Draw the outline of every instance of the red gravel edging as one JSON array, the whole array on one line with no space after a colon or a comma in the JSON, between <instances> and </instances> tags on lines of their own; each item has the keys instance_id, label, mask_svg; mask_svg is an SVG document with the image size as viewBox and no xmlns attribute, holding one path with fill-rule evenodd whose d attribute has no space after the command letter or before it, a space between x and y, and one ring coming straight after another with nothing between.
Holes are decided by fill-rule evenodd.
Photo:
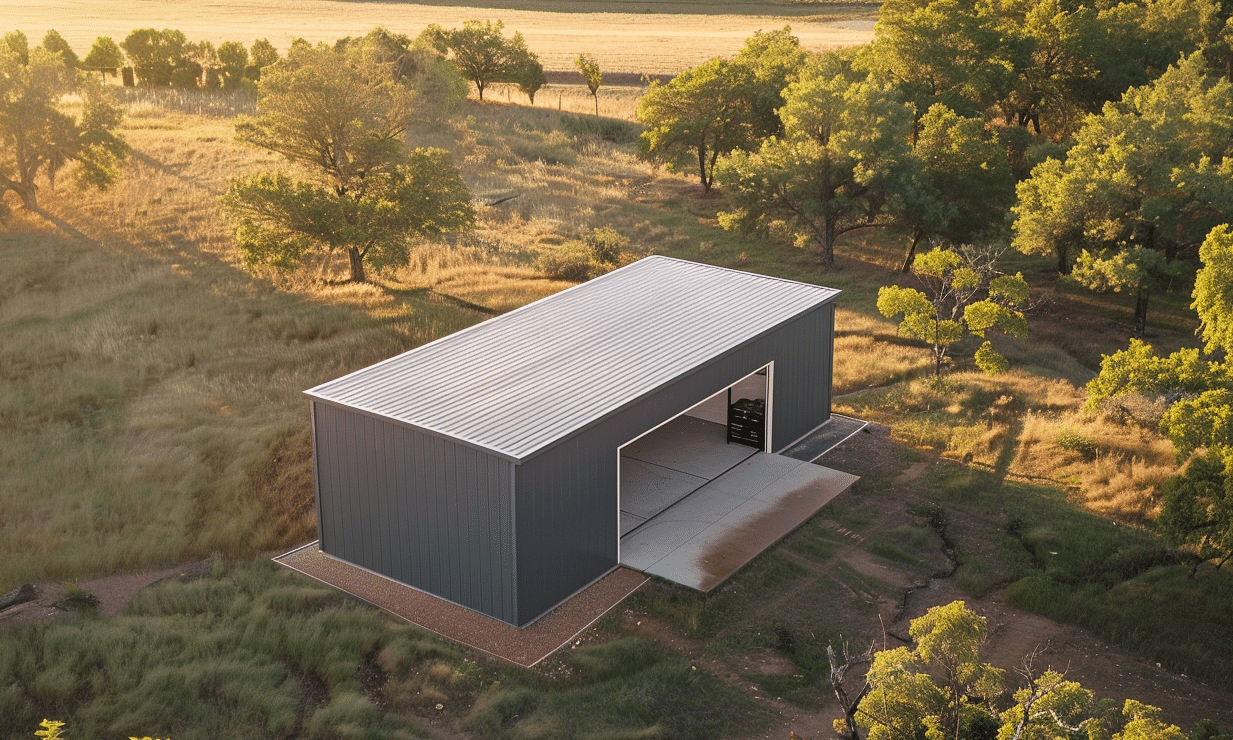
<instances>
[{"instance_id":1,"label":"red gravel edging","mask_svg":"<svg viewBox=\"0 0 1233 740\"><path fill-rule=\"evenodd\" d=\"M316 541L273 559L278 563L391 613L412 624L453 641L523 667L532 667L571 642L578 635L649 580L644 574L620 566L573 596L527 627L517 628L321 552Z\"/></svg>"}]
</instances>

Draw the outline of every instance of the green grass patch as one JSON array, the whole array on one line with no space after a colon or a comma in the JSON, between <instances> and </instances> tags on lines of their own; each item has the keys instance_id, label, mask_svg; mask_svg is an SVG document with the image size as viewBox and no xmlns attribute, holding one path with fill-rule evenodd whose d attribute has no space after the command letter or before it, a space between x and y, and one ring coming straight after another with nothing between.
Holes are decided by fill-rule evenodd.
<instances>
[{"instance_id":1,"label":"green grass patch","mask_svg":"<svg viewBox=\"0 0 1233 740\"><path fill-rule=\"evenodd\" d=\"M717 738L760 725L762 718L754 703L684 658L672 657L650 642L629 637L582 648L563 659L564 678L551 682L538 691L500 684L481 695L462 725L484 738L541 738L545 740L598 740L612 738Z\"/></svg>"},{"instance_id":2,"label":"green grass patch","mask_svg":"<svg viewBox=\"0 0 1233 740\"><path fill-rule=\"evenodd\" d=\"M941 550L942 542L936 531L930 527L907 524L900 524L868 541L865 546L867 551L879 557L904 566L915 567L925 565L930 561L936 560Z\"/></svg>"},{"instance_id":3,"label":"green grass patch","mask_svg":"<svg viewBox=\"0 0 1233 740\"><path fill-rule=\"evenodd\" d=\"M764 598L782 592L807 571L804 567L773 549L759 556L725 584L707 594L664 583L659 588L643 589L630 597L629 604L636 609L644 609L655 616L665 620L690 637L711 637L724 628L733 624L752 609L756 609Z\"/></svg>"},{"instance_id":4,"label":"green grass patch","mask_svg":"<svg viewBox=\"0 0 1233 740\"><path fill-rule=\"evenodd\" d=\"M1189 568L1184 565L1158 567L1110 586L1100 582L1063 582L1043 574L1030 576L1011 585L1006 595L1010 603L1054 619L1079 625L1108 641L1133 651L1174 671L1226 686L1233 682L1233 646L1228 639L1209 639L1209 635L1233 635L1233 614L1227 606L1233 598L1233 575L1203 567L1196 578L1189 578Z\"/></svg>"},{"instance_id":5,"label":"green grass patch","mask_svg":"<svg viewBox=\"0 0 1233 740\"><path fill-rule=\"evenodd\" d=\"M790 536L785 542L786 547L796 553L821 561L829 560L844 543L845 539L825 524L824 520L820 518L815 518Z\"/></svg>"}]
</instances>

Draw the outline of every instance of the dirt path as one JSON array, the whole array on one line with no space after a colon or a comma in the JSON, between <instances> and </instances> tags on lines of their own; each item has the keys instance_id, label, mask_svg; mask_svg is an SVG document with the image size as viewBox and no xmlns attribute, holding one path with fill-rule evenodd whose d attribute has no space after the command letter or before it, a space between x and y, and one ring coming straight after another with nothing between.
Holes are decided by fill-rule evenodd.
<instances>
[{"instance_id":1,"label":"dirt path","mask_svg":"<svg viewBox=\"0 0 1233 740\"><path fill-rule=\"evenodd\" d=\"M723 15L622 13L567 13L470 7L453 7L354 0L287 0L280 2L251 3L238 0L203 0L196 2L157 0L59 0L55 3L30 3L19 0L0 0L0 13L7 29L21 29L36 45L47 29L56 28L82 57L100 34L120 42L135 28L181 29L191 41L243 41L265 38L284 51L297 36L312 42L362 35L377 26L414 36L430 24L456 28L466 19L501 19L509 32L520 31L548 70L574 70L573 60L582 52L594 57L604 71L672 75L715 56L730 56L756 31L778 28L788 24L807 49L818 50L864 43L872 38L872 15L860 20Z\"/></svg>"}]
</instances>

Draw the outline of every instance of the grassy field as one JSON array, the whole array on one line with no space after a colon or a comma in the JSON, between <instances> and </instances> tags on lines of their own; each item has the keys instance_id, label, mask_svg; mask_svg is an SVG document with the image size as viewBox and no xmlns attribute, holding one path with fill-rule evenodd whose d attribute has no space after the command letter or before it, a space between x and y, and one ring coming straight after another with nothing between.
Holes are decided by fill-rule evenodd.
<instances>
[{"instance_id":1,"label":"grassy field","mask_svg":"<svg viewBox=\"0 0 1233 740\"><path fill-rule=\"evenodd\" d=\"M736 3L704 3L699 1L606 3L565 0L487 4L486 9L441 2L418 4L372 0L294 0L272 3L208 0L196 3L104 0L61 0L54 4L23 3L18 0L0 0L0 15L7 29L21 29L36 44L48 28L56 28L83 58L98 36L109 36L119 43L135 28L179 29L193 42L251 41L265 37L284 52L296 38L329 43L346 36L362 36L376 26L414 36L430 24L457 28L467 19L502 20L509 34L518 30L548 70L574 71L574 59L581 53L593 57L605 72L673 74L717 56L732 56L755 31L791 26L805 47L815 51L869 42L878 3L818 3L759 0Z\"/></svg>"},{"instance_id":2,"label":"grassy field","mask_svg":"<svg viewBox=\"0 0 1233 740\"><path fill-rule=\"evenodd\" d=\"M1226 691L1233 683L1227 608L1230 579L1209 569L1192 582L1143 527L1157 507L1156 485L1174 470L1171 449L1151 428L1154 409L1145 403L1115 417L1081 414L1082 389L1104 354L1125 346L1132 306L1123 298L1091 296L1058 283L1045 262L1007 254L1008 265L1027 274L1039 301L1029 338L1010 345L1011 373L987 379L960 361L940 383L930 379L927 351L901 339L875 309L877 287L904 278L894 270L903 245L873 233L843 241L836 270L823 273L813 254L718 229L719 197L705 196L691 178L658 171L632 156L634 95L600 94L605 118L595 118L586 91L561 89L531 109L495 90L490 103L468 105L461 118L413 132L415 142L450 148L480 204L479 228L451 245L423 244L408 265L361 287L337 283L343 266L325 262L291 275L254 275L240 269L216 205L227 177L278 163L233 141L234 117L246 100L173 94L130 99L124 132L135 152L123 180L109 193L43 192L44 215L19 213L0 236L0 592L27 581L60 580L219 556L211 577L148 591L120 619L81 618L0 633L0 737L27 736L44 715L70 720L83 736L432 737L719 737L772 726L767 701L799 720L828 706L826 643L867 643L895 613L906 586L945 569L937 522L959 548L955 593L975 600L992 596L1092 630L1109 642ZM588 638L587 647L530 673L496 667L270 567L249 561L313 538L306 388L568 286L545 277L538 265L599 226L628 236L631 256L659 253L841 287L836 346L836 409L888 426L892 440L877 460L851 456L860 487L708 598L656 583ZM1148 339L1165 348L1195 341L1185 295L1155 300ZM569 710L581 702L597 708L584 719Z\"/></svg>"}]
</instances>

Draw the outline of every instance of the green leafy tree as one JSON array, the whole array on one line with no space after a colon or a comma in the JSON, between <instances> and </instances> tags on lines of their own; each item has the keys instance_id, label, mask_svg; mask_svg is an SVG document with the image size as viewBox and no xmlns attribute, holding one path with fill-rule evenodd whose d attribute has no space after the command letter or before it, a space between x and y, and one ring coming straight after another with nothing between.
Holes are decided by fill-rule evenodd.
<instances>
[{"instance_id":1,"label":"green leafy tree","mask_svg":"<svg viewBox=\"0 0 1233 740\"><path fill-rule=\"evenodd\" d=\"M117 73L118 69L124 65L124 54L111 37L100 36L95 41L82 63L82 67L87 70L98 71L103 79L109 74L114 77Z\"/></svg>"},{"instance_id":2,"label":"green leafy tree","mask_svg":"<svg viewBox=\"0 0 1233 740\"><path fill-rule=\"evenodd\" d=\"M380 50L365 42L339 48L294 46L284 60L266 69L258 86L258 115L237 123L238 138L279 154L311 173L310 178L299 182L282 173L264 173L231 181L223 202L245 261L254 266L289 267L314 254L346 254L352 281L366 281L365 264L379 267L405 262L412 239L468 227L475 218L466 186L444 150L407 149L405 131L416 115L415 92L395 78L395 63L382 60Z\"/></svg>"},{"instance_id":3,"label":"green leafy tree","mask_svg":"<svg viewBox=\"0 0 1233 740\"><path fill-rule=\"evenodd\" d=\"M245 77L255 82L259 80L262 70L278 62L280 57L276 48L266 39L255 39L249 50L250 63L245 70Z\"/></svg>"},{"instance_id":4,"label":"green leafy tree","mask_svg":"<svg viewBox=\"0 0 1233 740\"><path fill-rule=\"evenodd\" d=\"M716 179L726 188L731 210L720 213L720 222L725 228L790 233L797 246L817 249L824 267L833 265L835 240L846 232L891 223L898 195L916 176L907 146L914 120L911 106L901 101L892 89L873 83L851 83L844 75L826 76L807 72L787 89L782 113L785 135L765 140L756 152L735 151L717 164Z\"/></svg>"},{"instance_id":5,"label":"green leafy tree","mask_svg":"<svg viewBox=\"0 0 1233 740\"><path fill-rule=\"evenodd\" d=\"M1228 225L1219 225L1208 234L1200 248L1199 256L1203 266L1196 276L1192 306L1197 312L1201 322L1201 337L1210 350L1222 349L1227 352L1233 351L1233 228Z\"/></svg>"},{"instance_id":6,"label":"green leafy tree","mask_svg":"<svg viewBox=\"0 0 1233 740\"><path fill-rule=\"evenodd\" d=\"M868 672L869 689L856 710L856 723L866 728L868 740L1066 740L1081 738L1108 738L1112 740L1188 740L1178 727L1163 722L1161 709L1133 700L1126 700L1119 717L1080 685L1049 669L1037 677L1028 658L1019 672L1024 685L1012 694L1013 704L999 712L1006 678L1002 670L980 660L980 651L988 635L987 621L959 601L929 609L924 616L911 621L910 632L916 647L901 647L876 653ZM1199 724L1205 734L1215 732L1210 722Z\"/></svg>"},{"instance_id":7,"label":"green leafy tree","mask_svg":"<svg viewBox=\"0 0 1233 740\"><path fill-rule=\"evenodd\" d=\"M734 64L750 71L750 87L746 90L747 102L754 117L755 135L761 138L782 133L783 126L778 113L785 103L784 92L790 83L796 80L808 61L809 56L801 46L798 38L792 35L790 27L786 26L782 29L770 31L759 31L747 39L741 50L731 59Z\"/></svg>"},{"instance_id":8,"label":"green leafy tree","mask_svg":"<svg viewBox=\"0 0 1233 740\"><path fill-rule=\"evenodd\" d=\"M747 40L741 51L731 60L716 58L680 74L667 83L653 82L640 101L637 116L646 128L640 137L640 152L645 158L664 164L671 169L687 162L689 167L696 165L703 190L709 192L714 182L714 167L719 157L739 149L749 151L756 149L765 138L782 133L783 125L778 112L783 105L785 87L798 76L806 61L806 54L786 27L783 31L759 32Z\"/></svg>"},{"instance_id":9,"label":"green leafy tree","mask_svg":"<svg viewBox=\"0 0 1233 740\"><path fill-rule=\"evenodd\" d=\"M1156 354L1151 346L1133 338L1126 349L1103 357L1099 374L1087 384L1088 398L1085 408L1093 412L1111 399L1133 392L1165 399L1169 404L1159 427L1172 443L1180 461L1195 455L1183 473L1165 483L1157 527L1171 544L1194 546L1200 562L1219 556L1221 565L1233 555L1233 368L1226 356L1233 347L1233 333L1229 324L1233 303L1233 229L1225 225L1213 229L1199 251L1203 266L1196 276L1193 307L1198 311L1207 359L1196 348L1182 349L1163 357Z\"/></svg>"},{"instance_id":10,"label":"green leafy tree","mask_svg":"<svg viewBox=\"0 0 1233 740\"><path fill-rule=\"evenodd\" d=\"M683 161L694 160L703 190L708 192L714 183L716 161L719 157L735 150L756 146L756 125L744 93L750 81L747 68L717 58L677 75L666 84L654 80L639 102L637 118L646 128L640 136L640 149L643 156L674 169Z\"/></svg>"},{"instance_id":11,"label":"green leafy tree","mask_svg":"<svg viewBox=\"0 0 1233 740\"><path fill-rule=\"evenodd\" d=\"M904 647L876 652L868 673L870 690L861 703L855 719L867 729L869 740L909 740L920 737L959 740L970 736L968 731L975 724L996 726L992 703L1003 691L1003 671L979 660L979 652L989 633L986 620L968 609L962 601L931 608L923 616L911 621L910 634L916 644L915 648Z\"/></svg>"},{"instance_id":12,"label":"green leafy tree","mask_svg":"<svg viewBox=\"0 0 1233 740\"><path fill-rule=\"evenodd\" d=\"M920 119L912 155L919 164L920 179L908 184L915 187L915 193L903 192L903 197L911 200L900 209L896 225L910 236L910 241L901 269L908 273L913 263L917 246L927 240L937 240L949 246L993 240L1003 228L1006 210L1014 202L1014 181L1006 150L998 140L988 132L980 119L962 117L940 104L936 104Z\"/></svg>"},{"instance_id":13,"label":"green leafy tree","mask_svg":"<svg viewBox=\"0 0 1233 740\"><path fill-rule=\"evenodd\" d=\"M1063 162L1052 158L1034 169L1031 177L1018 186L1019 203L1011 209L1015 215L1013 245L1027 254L1054 254L1061 273L1070 273L1073 259L1080 266L1073 278L1092 289L1136 292L1136 333L1141 334L1146 322L1147 299L1152 285L1172 276L1174 258L1192 254L1213 226L1233 220L1232 167L1221 164L1233 150L1233 84L1207 76L1201 56L1194 53L1147 86L1129 89L1118 104L1106 104L1100 115L1089 117L1076 135L1076 143Z\"/></svg>"},{"instance_id":14,"label":"green leafy tree","mask_svg":"<svg viewBox=\"0 0 1233 740\"><path fill-rule=\"evenodd\" d=\"M1028 300L1028 287L1021 275L1000 275L995 273L992 257L972 249L965 254L955 250L935 249L920 256L913 269L926 291L899 286L885 286L879 289L877 307L884 316L891 318L902 315L898 333L930 344L934 355L935 377L939 377L950 348L969 333L984 339L988 331L996 329L1009 336L1022 337L1027 335L1027 323L1019 308ZM1009 364L987 338L975 353L977 367L990 374L1002 373Z\"/></svg>"},{"instance_id":15,"label":"green leafy tree","mask_svg":"<svg viewBox=\"0 0 1233 740\"><path fill-rule=\"evenodd\" d=\"M1191 572L1192 577L1202 562L1218 558L1217 569L1233 557L1233 484L1226 472L1229 465L1217 455L1210 453L1192 458L1183 473L1166 480L1162 488L1161 512L1156 521L1156 528L1171 546L1193 545L1197 556ZM1226 410L1231 407L1227 393L1223 405Z\"/></svg>"},{"instance_id":16,"label":"green leafy tree","mask_svg":"<svg viewBox=\"0 0 1233 740\"><path fill-rule=\"evenodd\" d=\"M1018 41L1021 53L1016 81L999 104L1006 123L1026 127L1031 126L1037 135L1046 135L1056 141L1066 140L1079 124L1085 114L1096 111L1108 100L1097 86L1102 51L1107 47L1107 29L1100 22L1095 8L1082 5L1073 8L1060 0L1043 0L1042 2L1009 4L999 23L1005 38Z\"/></svg>"},{"instance_id":17,"label":"green leafy tree","mask_svg":"<svg viewBox=\"0 0 1233 740\"><path fill-rule=\"evenodd\" d=\"M37 210L39 181L44 178L54 187L57 175L70 164L74 164L74 178L78 185L104 188L115 181L127 153L127 146L115 131L122 119L122 110L98 80L86 78L67 66L61 56L40 48L30 51L27 63L9 49L0 47L0 187L15 192L28 210ZM62 107L61 100L68 95L79 95L82 101L80 113L75 116Z\"/></svg>"},{"instance_id":18,"label":"green leafy tree","mask_svg":"<svg viewBox=\"0 0 1233 740\"><path fill-rule=\"evenodd\" d=\"M63 37L53 29L47 31L42 41L41 47L54 54L59 54L61 58L69 68L76 69L80 67L80 60L77 54Z\"/></svg>"},{"instance_id":19,"label":"green leafy tree","mask_svg":"<svg viewBox=\"0 0 1233 740\"><path fill-rule=\"evenodd\" d=\"M468 94L468 86L455 65L445 59L443 53L420 37L415 39L377 27L363 37L340 39L335 45L338 50L351 49L374 55L376 61L393 65L396 79L416 92L419 115L422 119L446 117L455 113L460 109Z\"/></svg>"},{"instance_id":20,"label":"green leafy tree","mask_svg":"<svg viewBox=\"0 0 1233 740\"><path fill-rule=\"evenodd\" d=\"M195 50L181 31L169 29L159 30L147 28L132 31L120 45L129 58L139 82L144 85L166 87L199 73L199 69L193 70L194 63L192 59Z\"/></svg>"},{"instance_id":21,"label":"green leafy tree","mask_svg":"<svg viewBox=\"0 0 1233 740\"><path fill-rule=\"evenodd\" d=\"M239 87L244 77L249 61L248 51L242 43L233 41L221 43L217 50L217 55L224 89L235 89Z\"/></svg>"},{"instance_id":22,"label":"green leafy tree","mask_svg":"<svg viewBox=\"0 0 1233 740\"><path fill-rule=\"evenodd\" d=\"M535 94L548 82L542 63L532 55L528 55L521 67L515 72L513 80L522 92L528 96L529 101L533 106Z\"/></svg>"},{"instance_id":23,"label":"green leafy tree","mask_svg":"<svg viewBox=\"0 0 1233 740\"><path fill-rule=\"evenodd\" d=\"M1076 682L1066 680L1064 675L1049 669L1039 676L1032 674L1030 660L1021 672L1025 685L1013 694L1014 705L1004 710L1000 716L1002 724L997 733L998 740L1064 740L1070 737L1099 736L1100 731L1099 706L1093 694Z\"/></svg>"},{"instance_id":24,"label":"green leafy tree","mask_svg":"<svg viewBox=\"0 0 1233 740\"><path fill-rule=\"evenodd\" d=\"M887 0L881 6L873 40L856 60L857 68L898 87L921 115L937 102L966 117L981 117L1010 90L1015 80L1016 61L1012 50L1006 47L996 16L990 11L995 5L962 0Z\"/></svg>"},{"instance_id":25,"label":"green leafy tree","mask_svg":"<svg viewBox=\"0 0 1233 740\"><path fill-rule=\"evenodd\" d=\"M4 40L4 46L18 59L21 64L29 64L30 52L28 37L20 30L5 33Z\"/></svg>"},{"instance_id":26,"label":"green leafy tree","mask_svg":"<svg viewBox=\"0 0 1233 740\"><path fill-rule=\"evenodd\" d=\"M579 55L575 60L575 66L582 75L595 103L595 115L598 116L598 91L602 82L602 72L597 62L592 58L585 55Z\"/></svg>"},{"instance_id":27,"label":"green leafy tree","mask_svg":"<svg viewBox=\"0 0 1233 740\"><path fill-rule=\"evenodd\" d=\"M465 20L462 29L443 29L431 25L426 32L440 48L448 49L465 78L475 84L480 100L483 100L484 91L488 85L494 82L517 82L518 73L536 56L527 48L521 33L515 32L512 37L506 38L503 33L504 24L500 21Z\"/></svg>"}]
</instances>

